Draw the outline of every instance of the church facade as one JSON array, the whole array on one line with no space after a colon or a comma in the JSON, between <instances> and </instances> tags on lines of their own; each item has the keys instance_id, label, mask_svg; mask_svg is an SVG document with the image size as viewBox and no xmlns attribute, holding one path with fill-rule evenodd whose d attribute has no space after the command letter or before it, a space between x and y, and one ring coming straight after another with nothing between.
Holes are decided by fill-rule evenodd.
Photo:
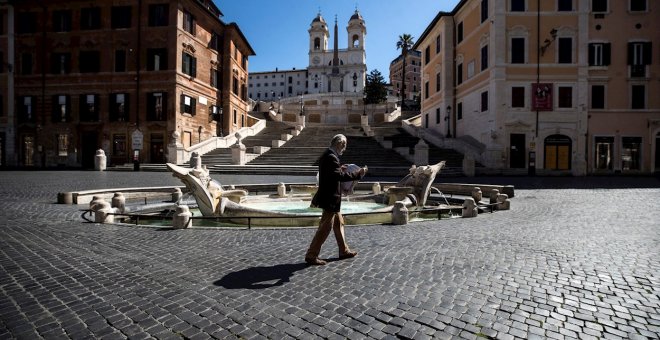
<instances>
[{"instance_id":1,"label":"church facade","mask_svg":"<svg viewBox=\"0 0 660 340\"><path fill-rule=\"evenodd\" d=\"M309 34L309 63L307 69L295 70L297 75L305 71L306 77L304 83L294 79L298 83L289 90L287 82L282 89L264 91L264 85L259 81L281 77L281 70L251 73L249 78L248 93L250 98L254 100L272 99L273 95L283 98L311 94L335 93L339 92L362 93L365 85L367 72L366 61L365 39L367 34L365 22L357 9L350 19L346 28L347 48L339 49L339 39L337 18L334 24L332 40L333 47L329 49L330 39L330 29L327 23L320 13L314 18L308 30ZM270 97L265 97L267 91Z\"/></svg>"}]
</instances>

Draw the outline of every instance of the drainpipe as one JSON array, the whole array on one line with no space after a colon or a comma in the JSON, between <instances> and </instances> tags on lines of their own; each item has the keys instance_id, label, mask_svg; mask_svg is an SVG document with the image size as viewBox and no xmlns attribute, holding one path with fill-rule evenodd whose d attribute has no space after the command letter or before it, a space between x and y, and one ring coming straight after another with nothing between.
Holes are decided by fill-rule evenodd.
<instances>
[{"instance_id":1,"label":"drainpipe","mask_svg":"<svg viewBox=\"0 0 660 340\"><path fill-rule=\"evenodd\" d=\"M37 126L41 125L42 129L44 127L46 120L46 107L45 103L46 93L46 55L47 45L46 47L47 37L46 25L47 19L47 6L41 1L41 5L43 9L42 36L42 47L40 59L41 59L41 115L40 119L36 119ZM40 159L41 167L45 167L45 148L39 144L39 128L35 128L35 144L37 144L37 149Z\"/></svg>"},{"instance_id":2,"label":"drainpipe","mask_svg":"<svg viewBox=\"0 0 660 340\"><path fill-rule=\"evenodd\" d=\"M537 0L537 50L536 48L537 56L537 69L536 82L538 87L540 80L540 0ZM539 123L539 111L538 106L536 110L535 131L535 137L538 137Z\"/></svg>"},{"instance_id":3,"label":"drainpipe","mask_svg":"<svg viewBox=\"0 0 660 340\"><path fill-rule=\"evenodd\" d=\"M6 152L5 153L5 159L8 165L14 166L18 163L16 146L15 135L16 126L13 125L14 119L14 112L15 108L14 104L15 90L14 85L15 65L15 61L14 10L14 4L8 1L7 24L8 31L7 34L7 62L8 66L7 85L7 100L6 100L8 112L7 113L7 132L5 140L7 151L14 150L13 152ZM13 155L8 157L6 155L11 153Z\"/></svg>"},{"instance_id":4,"label":"drainpipe","mask_svg":"<svg viewBox=\"0 0 660 340\"><path fill-rule=\"evenodd\" d=\"M136 61L136 101L136 127L139 131L140 121L140 90L141 52L141 26L142 14L141 16L142 8L142 0L138 0L138 4L137 36Z\"/></svg>"}]
</instances>

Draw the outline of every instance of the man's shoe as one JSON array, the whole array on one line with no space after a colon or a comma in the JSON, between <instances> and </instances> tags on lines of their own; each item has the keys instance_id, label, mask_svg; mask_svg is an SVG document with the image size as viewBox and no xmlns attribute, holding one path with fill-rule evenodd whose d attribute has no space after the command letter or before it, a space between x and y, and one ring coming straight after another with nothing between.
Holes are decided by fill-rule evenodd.
<instances>
[{"instance_id":1,"label":"man's shoe","mask_svg":"<svg viewBox=\"0 0 660 340\"><path fill-rule=\"evenodd\" d=\"M339 259L341 260L355 257L358 253L355 251L349 251L347 252L339 255Z\"/></svg>"},{"instance_id":2,"label":"man's shoe","mask_svg":"<svg viewBox=\"0 0 660 340\"><path fill-rule=\"evenodd\" d=\"M310 265L325 265L327 262L318 258L305 258L305 262Z\"/></svg>"}]
</instances>

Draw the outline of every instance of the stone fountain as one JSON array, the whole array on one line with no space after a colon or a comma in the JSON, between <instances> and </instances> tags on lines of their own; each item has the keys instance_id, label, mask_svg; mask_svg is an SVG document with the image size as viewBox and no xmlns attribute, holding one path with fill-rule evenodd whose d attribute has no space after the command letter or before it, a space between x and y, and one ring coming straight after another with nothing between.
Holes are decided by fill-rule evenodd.
<instances>
[{"instance_id":1,"label":"stone fountain","mask_svg":"<svg viewBox=\"0 0 660 340\"><path fill-rule=\"evenodd\" d=\"M185 168L167 162L167 168L184 183L197 203L202 216L232 217L234 223L240 223L249 217L252 223L261 219L264 225L317 225L320 214L320 209L310 208L306 211L293 213L249 207L256 203L277 203L285 205L291 204L291 196L278 195L264 196L250 196L246 190L238 189L226 190L216 181L211 178L205 166L198 162L194 168ZM444 166L444 161L434 165L412 166L408 175L395 185L380 193L353 195L345 205L356 204L363 202L379 203L379 206L363 214L347 214L346 218L348 224L391 223L392 219L393 207L395 203L408 209L420 209L424 208L431 186L436 176ZM304 195L301 199L298 194L295 201L311 201L311 195ZM314 188L309 188L308 192L315 192ZM291 191L299 189L293 187Z\"/></svg>"}]
</instances>

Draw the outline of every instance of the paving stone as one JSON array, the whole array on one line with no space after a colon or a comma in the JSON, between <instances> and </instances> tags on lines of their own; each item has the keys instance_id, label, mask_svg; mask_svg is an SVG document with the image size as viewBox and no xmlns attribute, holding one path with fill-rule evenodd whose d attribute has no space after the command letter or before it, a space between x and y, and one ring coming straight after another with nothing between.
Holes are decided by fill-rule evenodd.
<instances>
[{"instance_id":1,"label":"paving stone","mask_svg":"<svg viewBox=\"0 0 660 340\"><path fill-rule=\"evenodd\" d=\"M347 226L347 240L361 253L355 260L332 262L322 268L308 268L300 261L315 229L203 229L168 231L150 228L82 223L78 207L52 204L58 192L101 187L181 185L169 173L131 172L26 172L4 171L0 177L0 207L8 216L0 229L0 294L11 298L0 302L0 339L35 333L47 339L67 338L74 333L79 338L246 338L375 338L410 337L418 339L459 337L473 339L479 335L503 338L517 336L557 338L600 338L657 337L660 332L660 303L657 298L657 275L651 269L660 267L660 259L641 256L655 252L659 214L653 205L660 193L658 181L651 178L604 177L568 178L474 178L469 180L511 182L517 187L511 210L486 215L481 222L465 219L420 222L404 226ZM323 248L322 256L337 256L331 240ZM235 181L231 175L215 174L224 183ZM266 282L278 282L265 288L249 287ZM602 200L604 194L618 199Z\"/></svg>"}]
</instances>

